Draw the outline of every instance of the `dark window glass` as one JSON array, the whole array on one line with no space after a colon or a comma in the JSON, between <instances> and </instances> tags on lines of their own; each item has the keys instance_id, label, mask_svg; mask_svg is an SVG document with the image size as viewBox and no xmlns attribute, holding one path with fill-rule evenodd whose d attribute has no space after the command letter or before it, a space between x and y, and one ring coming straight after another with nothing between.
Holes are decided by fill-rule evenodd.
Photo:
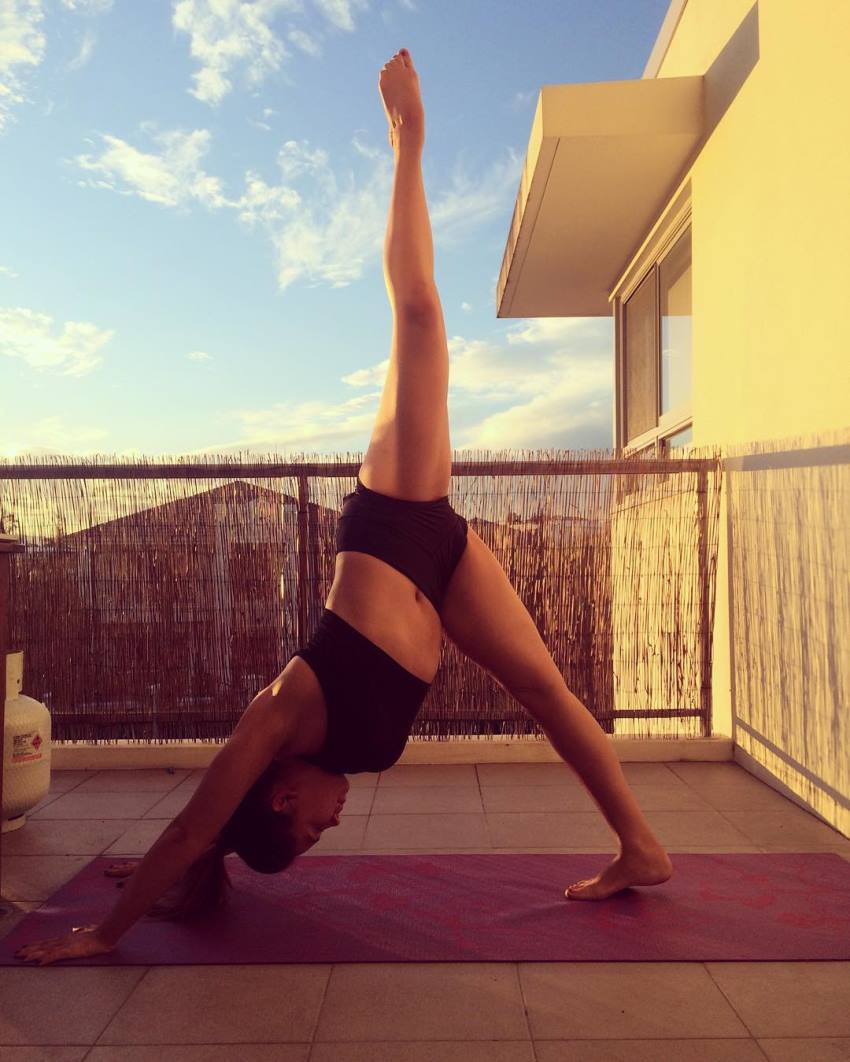
<instances>
[{"instance_id":1,"label":"dark window glass","mask_svg":"<svg viewBox=\"0 0 850 1062\"><path fill-rule=\"evenodd\" d=\"M626 443L657 425L657 370L656 273L653 269L624 304L624 367Z\"/></svg>"}]
</instances>

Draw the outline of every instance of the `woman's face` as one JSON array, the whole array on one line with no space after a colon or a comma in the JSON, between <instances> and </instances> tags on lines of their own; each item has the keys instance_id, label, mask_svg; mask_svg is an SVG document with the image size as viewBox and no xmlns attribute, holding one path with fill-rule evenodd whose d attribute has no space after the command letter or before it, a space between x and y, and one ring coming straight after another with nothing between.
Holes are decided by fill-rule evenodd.
<instances>
[{"instance_id":1,"label":"woman's face","mask_svg":"<svg viewBox=\"0 0 850 1062\"><path fill-rule=\"evenodd\" d=\"M310 849L319 839L324 830L339 825L341 810L351 785L344 775L330 773L297 757L286 760L273 790L272 804L275 810L293 810L299 855Z\"/></svg>"}]
</instances>

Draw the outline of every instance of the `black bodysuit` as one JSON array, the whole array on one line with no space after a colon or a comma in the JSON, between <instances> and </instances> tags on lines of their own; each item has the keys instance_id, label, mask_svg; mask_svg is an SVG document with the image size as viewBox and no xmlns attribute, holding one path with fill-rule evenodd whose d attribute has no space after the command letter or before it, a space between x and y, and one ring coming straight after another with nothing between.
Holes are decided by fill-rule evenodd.
<instances>
[{"instance_id":1,"label":"black bodysuit","mask_svg":"<svg viewBox=\"0 0 850 1062\"><path fill-rule=\"evenodd\" d=\"M322 751L304 759L332 773L378 772L389 768L399 759L430 684L407 670L388 654L336 614L326 608L310 641L294 653L306 660L316 674L326 700L329 725ZM354 550L378 557L413 580L440 613L448 584L465 548L468 528L466 520L452 509L447 496L433 501L406 501L366 489L358 475L356 491L345 496L336 534L336 552Z\"/></svg>"}]
</instances>

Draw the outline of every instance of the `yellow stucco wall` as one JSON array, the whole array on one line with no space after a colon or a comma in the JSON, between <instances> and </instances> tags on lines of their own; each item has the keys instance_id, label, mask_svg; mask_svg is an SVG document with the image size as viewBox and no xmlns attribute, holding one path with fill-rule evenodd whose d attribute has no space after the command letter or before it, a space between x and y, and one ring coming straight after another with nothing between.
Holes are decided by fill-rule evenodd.
<instances>
[{"instance_id":1,"label":"yellow stucco wall","mask_svg":"<svg viewBox=\"0 0 850 1062\"><path fill-rule=\"evenodd\" d=\"M850 111L850 3L827 0L758 0L757 60L708 138L691 168L693 258L693 409L695 446L715 444L739 454L768 439L767 449L802 448L846 441L850 419L850 318L846 310L850 237L850 146L846 116ZM847 664L840 664L833 646L848 633L834 579L846 579L847 533L840 509L848 469L835 464L820 471L733 472L723 496L715 631L713 703L716 733L732 734L750 769L764 770L834 827L850 834L850 781L845 739L850 725ZM688 0L656 76L712 75L716 90L735 64L723 63L724 48L753 9L752 0ZM730 640L729 545L726 533L727 508L733 519L732 611L735 636ZM732 682L736 681L737 720L732 718ZM795 519L800 512L818 514L814 519Z\"/></svg>"},{"instance_id":2,"label":"yellow stucco wall","mask_svg":"<svg viewBox=\"0 0 850 1062\"><path fill-rule=\"evenodd\" d=\"M846 117L850 109L850 64L846 61L850 29L850 4L831 0L760 0L758 7L759 60L700 153L691 171L693 215L693 403L695 444L741 442L839 428L849 423L847 397L850 386L850 319L846 311L850 233L850 145ZM689 0L657 76L704 75L753 5L751 0Z\"/></svg>"}]
</instances>

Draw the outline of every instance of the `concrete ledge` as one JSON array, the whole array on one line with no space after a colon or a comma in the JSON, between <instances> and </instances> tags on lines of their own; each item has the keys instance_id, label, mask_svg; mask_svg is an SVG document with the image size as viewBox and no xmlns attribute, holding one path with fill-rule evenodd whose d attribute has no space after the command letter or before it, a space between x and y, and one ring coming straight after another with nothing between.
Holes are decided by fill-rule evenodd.
<instances>
[{"instance_id":1,"label":"concrete ledge","mask_svg":"<svg viewBox=\"0 0 850 1062\"><path fill-rule=\"evenodd\" d=\"M207 768L223 745L204 742L152 744L124 741L107 745L82 742L54 742L51 749L51 769L58 770L150 769L162 767ZM440 741L410 739L398 764L550 763L562 761L547 739L492 736ZM616 738L610 739L621 762L724 762L733 760L733 743L730 737L697 738L676 740Z\"/></svg>"}]
</instances>

